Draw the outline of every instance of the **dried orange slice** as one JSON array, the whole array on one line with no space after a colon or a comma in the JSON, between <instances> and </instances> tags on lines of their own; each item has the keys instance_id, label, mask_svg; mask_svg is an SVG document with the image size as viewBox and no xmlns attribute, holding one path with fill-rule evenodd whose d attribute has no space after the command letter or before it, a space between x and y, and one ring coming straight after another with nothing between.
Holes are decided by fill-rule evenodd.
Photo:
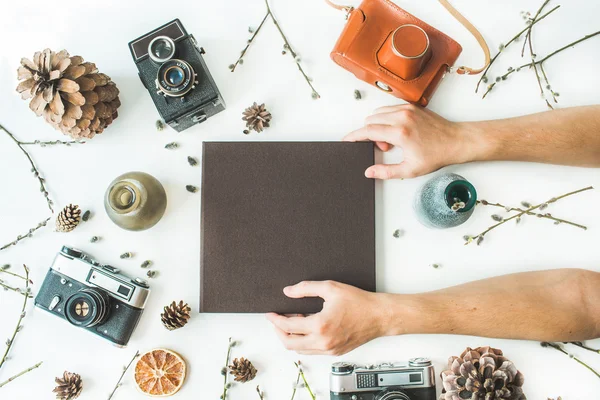
<instances>
[{"instance_id":1,"label":"dried orange slice","mask_svg":"<svg viewBox=\"0 0 600 400\"><path fill-rule=\"evenodd\" d=\"M139 389L145 394L154 397L163 397L170 396L178 392L184 382L186 375L186 362L176 353L166 349L156 349L143 354L138 361L135 367L135 381Z\"/></svg>"}]
</instances>

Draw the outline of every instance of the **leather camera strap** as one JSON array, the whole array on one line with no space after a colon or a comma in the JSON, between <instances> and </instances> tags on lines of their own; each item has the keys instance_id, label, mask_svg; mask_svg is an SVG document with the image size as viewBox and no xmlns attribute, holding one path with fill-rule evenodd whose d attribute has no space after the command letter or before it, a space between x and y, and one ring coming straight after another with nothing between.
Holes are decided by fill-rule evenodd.
<instances>
[{"instance_id":1,"label":"leather camera strap","mask_svg":"<svg viewBox=\"0 0 600 400\"><path fill-rule=\"evenodd\" d=\"M450 4L448 0L439 0L440 3L447 9L449 13L465 27L475 38L484 52L485 60L484 66L476 69L465 66L461 66L456 69L457 74L478 74L486 69L490 62L490 50L485 40L480 32L476 29L474 25L461 14ZM328 5L338 10L345 11L348 15L355 7L347 6L342 6L334 3L330 0L325 0Z\"/></svg>"}]
</instances>

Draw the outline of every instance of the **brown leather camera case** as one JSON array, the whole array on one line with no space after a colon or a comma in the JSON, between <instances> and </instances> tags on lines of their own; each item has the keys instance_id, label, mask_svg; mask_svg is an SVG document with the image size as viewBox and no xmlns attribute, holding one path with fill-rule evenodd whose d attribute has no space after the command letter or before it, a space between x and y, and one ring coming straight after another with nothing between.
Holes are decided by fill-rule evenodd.
<instances>
[{"instance_id":1,"label":"brown leather camera case","mask_svg":"<svg viewBox=\"0 0 600 400\"><path fill-rule=\"evenodd\" d=\"M453 65L463 49L456 41L410 14L388 0L364 0L359 7L350 11L347 23L331 54L332 59L339 65L353 73L356 77L409 102L424 106L428 104L436 88L448 70ZM423 40L417 36L424 31L428 46L419 55L407 56L400 54L395 46L396 58L392 54L390 48L397 30L400 26L411 26L415 29L403 31L406 40L415 41ZM423 62L414 62L421 57Z\"/></svg>"}]
</instances>

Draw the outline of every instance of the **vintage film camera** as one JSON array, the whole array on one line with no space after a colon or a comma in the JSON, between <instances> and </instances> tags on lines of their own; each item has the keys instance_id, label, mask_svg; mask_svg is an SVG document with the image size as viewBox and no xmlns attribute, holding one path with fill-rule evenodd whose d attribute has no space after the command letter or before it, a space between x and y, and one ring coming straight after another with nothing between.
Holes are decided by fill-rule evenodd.
<instances>
[{"instance_id":1,"label":"vintage film camera","mask_svg":"<svg viewBox=\"0 0 600 400\"><path fill-rule=\"evenodd\" d=\"M83 328L104 338L118 346L126 346L142 314L150 290L147 282L139 278L133 279L123 274L116 267L101 264L83 252L63 245L50 268L35 300L35 305L67 321L77 327Z\"/></svg>"},{"instance_id":2,"label":"vintage film camera","mask_svg":"<svg viewBox=\"0 0 600 400\"><path fill-rule=\"evenodd\" d=\"M176 19L130 42L129 47L133 58L138 68L141 81L150 94L160 115L166 123L179 132L204 121L210 117L225 109L225 103L203 59L204 49L198 46L194 36L187 33L180 20Z\"/></svg>"},{"instance_id":3,"label":"vintage film camera","mask_svg":"<svg viewBox=\"0 0 600 400\"><path fill-rule=\"evenodd\" d=\"M368 366L360 366L350 363L340 362L332 364L330 379L330 400L436 400L435 373L430 360L426 358L414 358L405 363L386 363Z\"/></svg>"}]
</instances>

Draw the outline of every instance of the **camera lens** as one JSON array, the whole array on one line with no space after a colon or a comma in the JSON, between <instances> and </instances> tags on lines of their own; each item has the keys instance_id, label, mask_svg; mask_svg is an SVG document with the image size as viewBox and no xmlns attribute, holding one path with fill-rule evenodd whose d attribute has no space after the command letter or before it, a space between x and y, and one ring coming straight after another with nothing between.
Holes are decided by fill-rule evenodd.
<instances>
[{"instance_id":1,"label":"camera lens","mask_svg":"<svg viewBox=\"0 0 600 400\"><path fill-rule=\"evenodd\" d=\"M148 53L151 59L156 62L162 63L170 59L174 56L175 50L175 45L172 39L166 36L158 36L151 41L148 47Z\"/></svg>"},{"instance_id":2,"label":"camera lens","mask_svg":"<svg viewBox=\"0 0 600 400\"><path fill-rule=\"evenodd\" d=\"M172 59L162 64L158 70L157 77L157 88L161 90L166 95L172 97L180 97L185 95L194 87L196 75L191 65L186 61L178 59Z\"/></svg>"},{"instance_id":3,"label":"camera lens","mask_svg":"<svg viewBox=\"0 0 600 400\"><path fill-rule=\"evenodd\" d=\"M165 80L172 86L176 87L181 85L184 81L185 75L184 71L180 67L174 66L170 68L165 72Z\"/></svg>"},{"instance_id":4,"label":"camera lens","mask_svg":"<svg viewBox=\"0 0 600 400\"><path fill-rule=\"evenodd\" d=\"M94 288L85 288L71 296L67 301L65 307L65 315L68 321L73 325L80 327L93 327L105 321L108 316L109 304L109 297L104 291Z\"/></svg>"}]
</instances>

